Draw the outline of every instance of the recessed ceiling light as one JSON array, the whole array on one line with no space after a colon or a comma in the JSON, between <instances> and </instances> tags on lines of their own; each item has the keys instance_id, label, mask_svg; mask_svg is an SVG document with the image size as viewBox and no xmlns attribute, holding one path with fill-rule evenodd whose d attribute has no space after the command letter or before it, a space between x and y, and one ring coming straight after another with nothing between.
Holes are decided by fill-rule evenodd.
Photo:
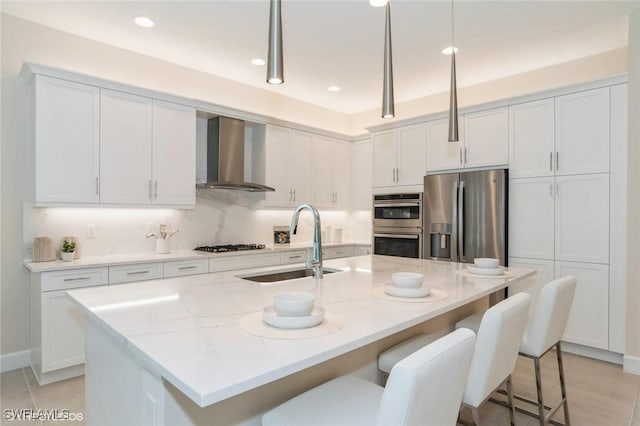
<instances>
[{"instance_id":1,"label":"recessed ceiling light","mask_svg":"<svg viewBox=\"0 0 640 426\"><path fill-rule=\"evenodd\" d=\"M154 26L154 22L150 19L147 17L143 16L139 16L134 19L134 22L138 25L142 27L149 28Z\"/></svg>"},{"instance_id":2,"label":"recessed ceiling light","mask_svg":"<svg viewBox=\"0 0 640 426\"><path fill-rule=\"evenodd\" d=\"M459 49L455 47L448 47L442 50L442 54L449 55L453 54L452 53L452 51L456 51L454 52L457 53Z\"/></svg>"},{"instance_id":3,"label":"recessed ceiling light","mask_svg":"<svg viewBox=\"0 0 640 426\"><path fill-rule=\"evenodd\" d=\"M389 0L369 0L369 4L374 7L381 7L386 5L388 1Z\"/></svg>"},{"instance_id":4,"label":"recessed ceiling light","mask_svg":"<svg viewBox=\"0 0 640 426\"><path fill-rule=\"evenodd\" d=\"M261 66L265 65L266 61L260 58L255 58L251 60L252 65Z\"/></svg>"},{"instance_id":5,"label":"recessed ceiling light","mask_svg":"<svg viewBox=\"0 0 640 426\"><path fill-rule=\"evenodd\" d=\"M334 85L330 86L326 89L332 92L337 92L341 90L341 88L337 86Z\"/></svg>"}]
</instances>

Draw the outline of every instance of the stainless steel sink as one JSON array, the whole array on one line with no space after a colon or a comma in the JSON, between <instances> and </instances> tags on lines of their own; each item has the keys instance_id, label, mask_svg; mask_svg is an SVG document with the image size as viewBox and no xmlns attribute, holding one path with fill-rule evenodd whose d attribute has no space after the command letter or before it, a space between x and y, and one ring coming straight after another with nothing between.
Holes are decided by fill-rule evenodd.
<instances>
[{"instance_id":1,"label":"stainless steel sink","mask_svg":"<svg viewBox=\"0 0 640 426\"><path fill-rule=\"evenodd\" d=\"M275 270L260 272L248 275L240 275L237 277L244 279L257 282L268 283L301 278L308 277L312 277L312 270L304 268L300 269ZM339 269L323 268L323 273L328 274L342 271Z\"/></svg>"}]
</instances>

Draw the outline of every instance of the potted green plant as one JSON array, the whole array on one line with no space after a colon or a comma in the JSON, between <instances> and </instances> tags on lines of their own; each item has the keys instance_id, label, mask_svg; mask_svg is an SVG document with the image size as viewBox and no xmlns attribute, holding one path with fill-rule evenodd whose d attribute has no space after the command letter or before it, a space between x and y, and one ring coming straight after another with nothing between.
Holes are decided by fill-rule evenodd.
<instances>
[{"instance_id":1,"label":"potted green plant","mask_svg":"<svg viewBox=\"0 0 640 426\"><path fill-rule=\"evenodd\" d=\"M73 260L75 255L76 243L65 239L61 247L61 256L63 261L71 261Z\"/></svg>"}]
</instances>

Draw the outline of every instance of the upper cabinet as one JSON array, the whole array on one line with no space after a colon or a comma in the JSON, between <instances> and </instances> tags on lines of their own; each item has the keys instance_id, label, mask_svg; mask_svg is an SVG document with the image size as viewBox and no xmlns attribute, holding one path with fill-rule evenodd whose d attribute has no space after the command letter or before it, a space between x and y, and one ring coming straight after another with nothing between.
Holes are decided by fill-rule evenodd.
<instances>
[{"instance_id":1,"label":"upper cabinet","mask_svg":"<svg viewBox=\"0 0 640 426\"><path fill-rule=\"evenodd\" d=\"M303 203L310 203L312 199L312 135L307 133L276 126L268 125L265 139L266 145L265 156L266 154L265 180L268 185L275 188L275 192L266 192L265 197L265 207L291 207Z\"/></svg>"},{"instance_id":2,"label":"upper cabinet","mask_svg":"<svg viewBox=\"0 0 640 426\"><path fill-rule=\"evenodd\" d=\"M510 177L526 177L609 172L609 105L610 101L609 88L605 87L512 106L509 110L510 122Z\"/></svg>"},{"instance_id":3,"label":"upper cabinet","mask_svg":"<svg viewBox=\"0 0 640 426\"><path fill-rule=\"evenodd\" d=\"M349 143L326 137L313 135L312 158L313 201L316 208L343 209L348 208L350 204L351 182L350 168L351 164L351 149Z\"/></svg>"},{"instance_id":4,"label":"upper cabinet","mask_svg":"<svg viewBox=\"0 0 640 426\"><path fill-rule=\"evenodd\" d=\"M371 140L365 140L352 143L351 168L351 176L352 188L351 207L355 210L371 210L372 206L372 155Z\"/></svg>"},{"instance_id":5,"label":"upper cabinet","mask_svg":"<svg viewBox=\"0 0 640 426\"><path fill-rule=\"evenodd\" d=\"M35 80L35 203L95 203L99 202L100 89L96 87L38 75Z\"/></svg>"},{"instance_id":6,"label":"upper cabinet","mask_svg":"<svg viewBox=\"0 0 640 426\"><path fill-rule=\"evenodd\" d=\"M427 123L428 146L427 159L427 172L465 168L472 168L507 165L509 160L508 155L508 111L505 107L464 114L460 116L459 142L448 142L448 119L435 120Z\"/></svg>"},{"instance_id":7,"label":"upper cabinet","mask_svg":"<svg viewBox=\"0 0 640 426\"><path fill-rule=\"evenodd\" d=\"M373 187L388 187L423 184L423 178L426 173L426 124L418 124L373 134L372 138L373 152Z\"/></svg>"},{"instance_id":8,"label":"upper cabinet","mask_svg":"<svg viewBox=\"0 0 640 426\"><path fill-rule=\"evenodd\" d=\"M196 117L194 108L160 101L137 95L36 75L35 96L36 205L96 203L122 205L144 205L155 204L164 206L191 207L195 206L195 135Z\"/></svg>"}]
</instances>

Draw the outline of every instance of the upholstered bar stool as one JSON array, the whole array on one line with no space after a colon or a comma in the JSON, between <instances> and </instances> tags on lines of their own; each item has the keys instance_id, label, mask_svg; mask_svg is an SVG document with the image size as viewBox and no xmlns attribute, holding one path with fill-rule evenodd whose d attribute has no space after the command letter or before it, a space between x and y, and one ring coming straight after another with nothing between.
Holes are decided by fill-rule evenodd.
<instances>
[{"instance_id":1,"label":"upholstered bar stool","mask_svg":"<svg viewBox=\"0 0 640 426\"><path fill-rule=\"evenodd\" d=\"M511 383L510 376L515 366L519 348L525 329L530 298L529 294L519 293L497 304L486 311L483 316L479 326L470 368L462 400L463 405L468 406L472 412L473 423L479 426L480 420L478 408L489 398L493 391L506 382L509 396L510 412L510 421L513 426L515 419L514 407L511 397ZM389 366L399 362L407 353L427 343L432 337L428 335L420 335L408 341L395 346L382 353L379 358L379 367L383 372L387 372Z\"/></svg>"},{"instance_id":2,"label":"upholstered bar stool","mask_svg":"<svg viewBox=\"0 0 640 426\"><path fill-rule=\"evenodd\" d=\"M571 276L566 276L550 282L544 286L541 292L532 317L529 322L520 347L520 355L534 360L537 395L537 402L518 395L513 396L517 399L537 406L538 410L537 414L517 407L517 410L521 412L538 418L541 426L547 423L562 425L562 423L550 419L562 405L564 410L565 425L570 426L570 421L567 396L564 375L562 355L560 340L566 327L577 283L575 278ZM544 404L541 379L540 359L555 346L556 350L561 391L561 401L554 407L549 407ZM465 318L456 324L456 328L466 328L477 330L479 322L479 316L475 315ZM549 411L545 416L545 407Z\"/></svg>"},{"instance_id":3,"label":"upholstered bar stool","mask_svg":"<svg viewBox=\"0 0 640 426\"><path fill-rule=\"evenodd\" d=\"M392 369L386 388L353 376L345 376L329 381L298 396L264 414L262 421L263 426L382 426L454 425L456 419L473 351L475 335L472 331L459 329L443 337L403 360Z\"/></svg>"}]
</instances>

